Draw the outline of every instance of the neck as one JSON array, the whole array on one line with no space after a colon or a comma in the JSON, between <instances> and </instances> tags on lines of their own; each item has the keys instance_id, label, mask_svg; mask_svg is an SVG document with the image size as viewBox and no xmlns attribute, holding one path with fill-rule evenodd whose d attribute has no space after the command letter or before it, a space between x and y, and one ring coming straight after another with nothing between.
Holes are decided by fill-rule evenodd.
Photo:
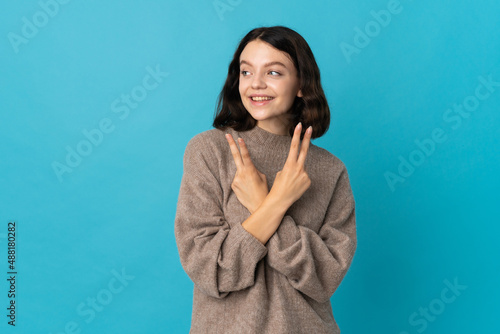
<instances>
[{"instance_id":1,"label":"neck","mask_svg":"<svg viewBox=\"0 0 500 334\"><path fill-rule=\"evenodd\" d=\"M260 127L260 128L272 133L279 135L287 135L287 126L286 126L282 123L277 124L277 122L276 122L272 124L259 121L258 121L256 126Z\"/></svg>"},{"instance_id":2,"label":"neck","mask_svg":"<svg viewBox=\"0 0 500 334\"><path fill-rule=\"evenodd\" d=\"M239 132L239 134L244 140L252 143L259 147L270 149L276 151L283 151L288 153L290 146L292 138L288 134L284 135L276 134L271 132L256 125L255 127L247 131Z\"/></svg>"}]
</instances>

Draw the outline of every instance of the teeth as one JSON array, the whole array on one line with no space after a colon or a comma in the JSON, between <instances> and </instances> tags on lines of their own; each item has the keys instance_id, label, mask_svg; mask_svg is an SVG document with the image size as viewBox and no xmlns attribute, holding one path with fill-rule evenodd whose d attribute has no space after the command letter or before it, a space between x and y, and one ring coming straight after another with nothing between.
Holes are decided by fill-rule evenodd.
<instances>
[{"instance_id":1,"label":"teeth","mask_svg":"<svg viewBox=\"0 0 500 334\"><path fill-rule=\"evenodd\" d=\"M260 101L271 100L274 98L272 97L252 97L250 98L254 101Z\"/></svg>"}]
</instances>

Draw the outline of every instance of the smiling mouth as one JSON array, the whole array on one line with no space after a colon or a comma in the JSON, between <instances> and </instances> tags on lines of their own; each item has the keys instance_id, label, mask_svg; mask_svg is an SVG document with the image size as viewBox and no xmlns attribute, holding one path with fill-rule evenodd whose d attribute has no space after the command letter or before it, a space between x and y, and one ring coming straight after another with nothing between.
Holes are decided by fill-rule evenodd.
<instances>
[{"instance_id":1,"label":"smiling mouth","mask_svg":"<svg viewBox=\"0 0 500 334\"><path fill-rule=\"evenodd\" d=\"M254 97L250 97L252 101L268 101L274 99L273 97L261 96L252 96Z\"/></svg>"}]
</instances>

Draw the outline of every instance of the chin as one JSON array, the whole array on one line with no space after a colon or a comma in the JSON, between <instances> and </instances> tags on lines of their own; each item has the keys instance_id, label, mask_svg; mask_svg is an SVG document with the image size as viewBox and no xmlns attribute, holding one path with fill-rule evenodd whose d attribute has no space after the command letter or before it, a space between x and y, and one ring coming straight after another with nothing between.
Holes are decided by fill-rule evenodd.
<instances>
[{"instance_id":1,"label":"chin","mask_svg":"<svg viewBox=\"0 0 500 334\"><path fill-rule=\"evenodd\" d=\"M265 119L269 117L266 115L264 115L260 114L260 115L253 112L249 112L249 113L252 117L253 118L258 121L266 120Z\"/></svg>"}]
</instances>

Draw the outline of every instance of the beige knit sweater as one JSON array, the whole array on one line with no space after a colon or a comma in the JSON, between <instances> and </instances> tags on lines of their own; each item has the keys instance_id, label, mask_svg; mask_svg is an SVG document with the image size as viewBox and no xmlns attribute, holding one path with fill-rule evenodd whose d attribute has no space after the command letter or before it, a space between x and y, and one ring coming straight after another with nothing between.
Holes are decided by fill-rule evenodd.
<instances>
[{"instance_id":1,"label":"beige knit sweater","mask_svg":"<svg viewBox=\"0 0 500 334\"><path fill-rule=\"evenodd\" d=\"M345 165L335 156L311 142L305 162L306 171L312 182L310 188L289 208L276 232L265 246L242 227L241 223L251 214L240 202L230 187L237 169L224 133L231 133L235 141L239 136L244 139L255 167L266 176L270 191L277 172L282 170L289 152L291 137L273 134L257 126L247 132L237 132L230 128L226 130L212 129L195 135L187 144L184 155L184 171L180 187L175 220L175 235L182 267L194 283L193 309L190 333L254 333L287 334L296 333L313 334L341 333L332 313L330 299L344 277L351 263L357 245L355 219L355 204Z\"/></svg>"}]
</instances>

